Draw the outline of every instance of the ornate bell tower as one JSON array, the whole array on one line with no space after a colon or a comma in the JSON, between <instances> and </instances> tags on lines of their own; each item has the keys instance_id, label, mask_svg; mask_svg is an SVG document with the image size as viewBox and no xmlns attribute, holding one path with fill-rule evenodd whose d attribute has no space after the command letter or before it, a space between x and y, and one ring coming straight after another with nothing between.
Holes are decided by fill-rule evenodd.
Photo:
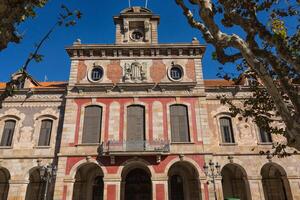
<instances>
[{"instance_id":1,"label":"ornate bell tower","mask_svg":"<svg viewBox=\"0 0 300 200\"><path fill-rule=\"evenodd\" d=\"M121 12L119 16L114 17L114 21L116 26L116 44L158 44L157 32L157 28L159 23L160 17L152 13L149 9L141 7L132 7L125 9Z\"/></svg>"}]
</instances>

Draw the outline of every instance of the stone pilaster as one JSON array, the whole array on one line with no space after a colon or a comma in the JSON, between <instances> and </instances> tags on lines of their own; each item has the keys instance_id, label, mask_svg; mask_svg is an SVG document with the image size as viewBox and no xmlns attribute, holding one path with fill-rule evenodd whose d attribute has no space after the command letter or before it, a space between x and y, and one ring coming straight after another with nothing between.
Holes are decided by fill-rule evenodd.
<instances>
[{"instance_id":1,"label":"stone pilaster","mask_svg":"<svg viewBox=\"0 0 300 200\"><path fill-rule=\"evenodd\" d=\"M155 200L159 199L160 200L168 200L168 180L166 177L165 179L153 180L152 181L152 199Z\"/></svg>"},{"instance_id":2,"label":"stone pilaster","mask_svg":"<svg viewBox=\"0 0 300 200\"><path fill-rule=\"evenodd\" d=\"M265 200L261 177L248 177L248 181L249 183L251 196L253 200Z\"/></svg>"},{"instance_id":3,"label":"stone pilaster","mask_svg":"<svg viewBox=\"0 0 300 200\"><path fill-rule=\"evenodd\" d=\"M28 180L10 180L9 183L10 183L8 196L8 200L24 200L26 196L26 192L29 182Z\"/></svg>"},{"instance_id":4,"label":"stone pilaster","mask_svg":"<svg viewBox=\"0 0 300 200\"><path fill-rule=\"evenodd\" d=\"M119 200L121 195L121 180L119 179L115 179L105 178L103 179L104 183L104 200Z\"/></svg>"}]
</instances>

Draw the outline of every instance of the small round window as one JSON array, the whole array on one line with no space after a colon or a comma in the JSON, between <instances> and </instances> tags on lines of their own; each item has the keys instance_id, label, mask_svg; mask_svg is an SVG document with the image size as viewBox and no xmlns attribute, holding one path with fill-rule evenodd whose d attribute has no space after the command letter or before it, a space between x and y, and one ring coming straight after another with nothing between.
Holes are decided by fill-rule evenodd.
<instances>
[{"instance_id":1,"label":"small round window","mask_svg":"<svg viewBox=\"0 0 300 200\"><path fill-rule=\"evenodd\" d=\"M177 81L181 80L183 76L183 72L182 67L178 65L175 65L171 67L170 72L170 78L173 80Z\"/></svg>"},{"instance_id":2,"label":"small round window","mask_svg":"<svg viewBox=\"0 0 300 200\"><path fill-rule=\"evenodd\" d=\"M142 32L139 30L134 30L131 34L131 39L135 41L139 41L143 39L143 37L144 37Z\"/></svg>"},{"instance_id":3,"label":"small round window","mask_svg":"<svg viewBox=\"0 0 300 200\"><path fill-rule=\"evenodd\" d=\"M96 68L92 69L90 76L91 80L94 81L98 81L102 79L103 75L103 69L100 67L94 67Z\"/></svg>"}]
</instances>

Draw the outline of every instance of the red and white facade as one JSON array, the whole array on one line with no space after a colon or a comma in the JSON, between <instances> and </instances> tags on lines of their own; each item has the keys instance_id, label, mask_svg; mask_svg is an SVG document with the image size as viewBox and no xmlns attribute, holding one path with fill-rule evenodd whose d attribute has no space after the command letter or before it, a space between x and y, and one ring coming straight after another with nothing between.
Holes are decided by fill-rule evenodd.
<instances>
[{"instance_id":1,"label":"red and white facade","mask_svg":"<svg viewBox=\"0 0 300 200\"><path fill-rule=\"evenodd\" d=\"M116 30L116 43L111 45L97 44L82 44L80 39L66 49L71 59L71 69L68 83L40 83L27 79L27 85L12 98L7 99L0 110L0 199L17 200L39 200L44 193L44 183L39 176L40 167L51 163L57 167L57 173L49 187L48 193L49 199L62 200L205 200L235 197L244 200L300 200L300 158L298 154L285 158L267 158L259 153L270 149L273 141L284 140L280 137L262 132L253 121L231 116L228 107L221 105L217 97L225 94L237 103L249 96L248 87L241 81L239 86L225 80L204 80L202 72L202 59L206 48L195 38L188 44L158 44L158 27L159 17L146 8L132 7L124 10L114 18ZM215 179L216 191L212 184L207 184L208 179L202 167L211 160L221 165L220 173ZM12 135L11 140L4 145L3 139L8 133ZM26 97L30 87L34 92L32 96ZM43 126L45 121L51 124L51 129ZM0 92L4 86L0 83Z\"/></svg>"}]
</instances>

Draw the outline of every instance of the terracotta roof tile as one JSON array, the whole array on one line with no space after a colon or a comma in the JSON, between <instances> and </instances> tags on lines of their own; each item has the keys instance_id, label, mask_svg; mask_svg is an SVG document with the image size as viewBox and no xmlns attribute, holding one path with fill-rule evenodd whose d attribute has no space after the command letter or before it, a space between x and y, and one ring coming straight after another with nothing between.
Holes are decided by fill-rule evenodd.
<instances>
[{"instance_id":1,"label":"terracotta roof tile","mask_svg":"<svg viewBox=\"0 0 300 200\"><path fill-rule=\"evenodd\" d=\"M59 81L55 82L39 82L40 85L39 86L35 86L32 88L63 88L67 86L67 82ZM0 87L1 89L5 88L6 84L5 82L0 82Z\"/></svg>"},{"instance_id":2,"label":"terracotta roof tile","mask_svg":"<svg viewBox=\"0 0 300 200\"><path fill-rule=\"evenodd\" d=\"M233 81L229 81L221 79L216 79L214 80L204 80L204 84L206 87L221 86L232 86L236 84Z\"/></svg>"}]
</instances>

